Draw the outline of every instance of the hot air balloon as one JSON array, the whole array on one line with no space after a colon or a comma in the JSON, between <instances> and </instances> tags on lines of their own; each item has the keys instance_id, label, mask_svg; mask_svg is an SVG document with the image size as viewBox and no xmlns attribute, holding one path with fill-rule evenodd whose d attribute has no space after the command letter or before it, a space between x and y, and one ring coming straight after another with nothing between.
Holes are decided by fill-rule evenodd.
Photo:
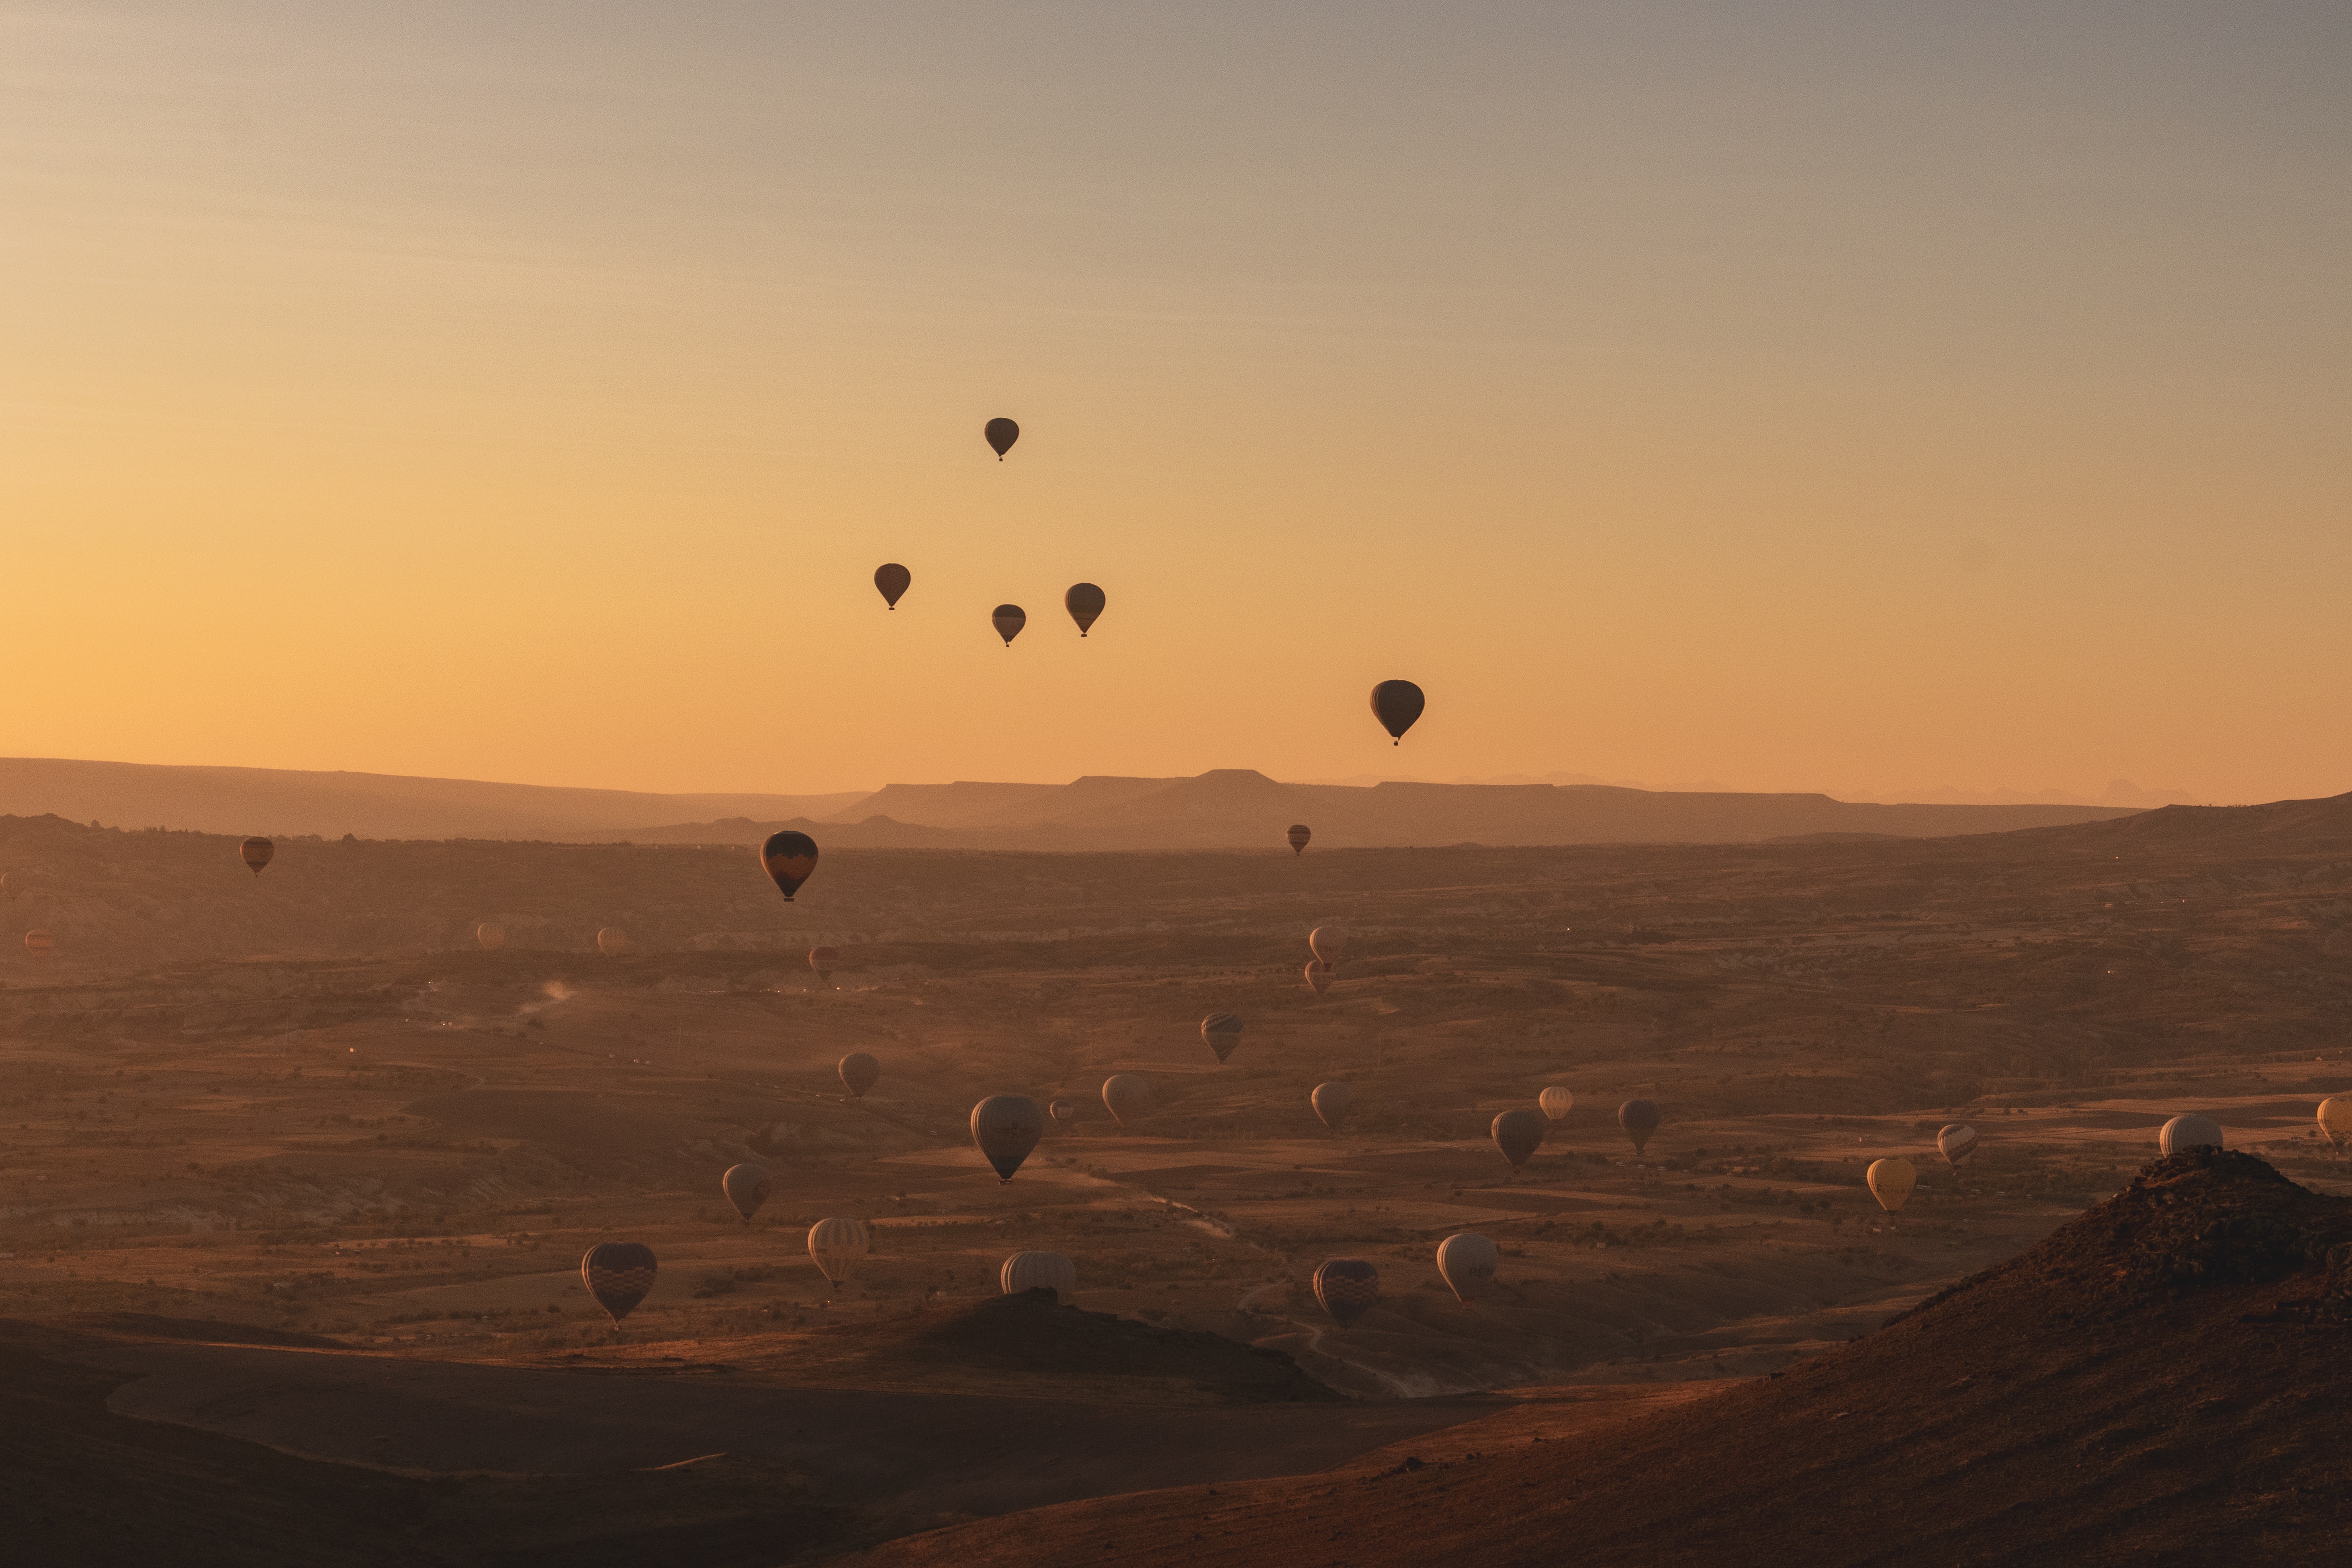
<instances>
[{"instance_id":1,"label":"hot air balloon","mask_svg":"<svg viewBox=\"0 0 2352 1568\"><path fill-rule=\"evenodd\" d=\"M742 1163L731 1166L722 1174L721 1190L747 1224L772 1194L772 1189L771 1175L767 1168L755 1163Z\"/></svg>"},{"instance_id":2,"label":"hot air balloon","mask_svg":"<svg viewBox=\"0 0 2352 1568\"><path fill-rule=\"evenodd\" d=\"M1462 1304L1467 1304L1492 1281L1501 1260L1498 1248L1491 1239L1477 1233L1463 1232L1444 1237L1435 1251L1438 1271Z\"/></svg>"},{"instance_id":3,"label":"hot air balloon","mask_svg":"<svg viewBox=\"0 0 2352 1568\"><path fill-rule=\"evenodd\" d=\"M987 1098L974 1107L970 1120L973 1141L1004 1184L1009 1182L1043 1135L1043 1114L1033 1100L1024 1096L1003 1094Z\"/></svg>"},{"instance_id":4,"label":"hot air balloon","mask_svg":"<svg viewBox=\"0 0 2352 1568\"><path fill-rule=\"evenodd\" d=\"M1352 1326L1379 1300L1379 1272L1371 1263L1359 1258L1339 1258L1327 1260L1317 1268L1312 1281L1315 1296L1327 1313L1343 1328Z\"/></svg>"},{"instance_id":5,"label":"hot air balloon","mask_svg":"<svg viewBox=\"0 0 2352 1568\"><path fill-rule=\"evenodd\" d=\"M1018 425L1011 418L999 416L989 420L983 428L984 438L1001 461L1018 438L1020 432Z\"/></svg>"},{"instance_id":6,"label":"hot air balloon","mask_svg":"<svg viewBox=\"0 0 2352 1568\"><path fill-rule=\"evenodd\" d=\"M1049 1251L1022 1251L1006 1258L1000 1269L1000 1287L1002 1294L1015 1295L1040 1289L1051 1290L1060 1301L1067 1305L1076 1294L1076 1283L1074 1263L1064 1254Z\"/></svg>"},{"instance_id":7,"label":"hot air balloon","mask_svg":"<svg viewBox=\"0 0 2352 1568\"><path fill-rule=\"evenodd\" d=\"M1391 679L1381 682L1372 689L1370 702L1372 711L1396 744L1423 713L1425 703L1424 694L1418 686L1410 681Z\"/></svg>"},{"instance_id":8,"label":"hot air balloon","mask_svg":"<svg viewBox=\"0 0 2352 1568\"><path fill-rule=\"evenodd\" d=\"M838 1077L854 1097L862 1100L878 1079L880 1069L878 1062L873 1056L861 1051L845 1054L837 1064Z\"/></svg>"},{"instance_id":9,"label":"hot air balloon","mask_svg":"<svg viewBox=\"0 0 2352 1568\"><path fill-rule=\"evenodd\" d=\"M1055 1099L1049 1103L1048 1111L1053 1120L1066 1128L1077 1119L1081 1107L1075 1101L1065 1099Z\"/></svg>"},{"instance_id":10,"label":"hot air balloon","mask_svg":"<svg viewBox=\"0 0 2352 1568\"><path fill-rule=\"evenodd\" d=\"M1648 1100L1633 1099L1622 1104L1617 1114L1622 1128L1633 1142L1638 1157L1659 1126L1661 1118L1658 1108Z\"/></svg>"},{"instance_id":11,"label":"hot air balloon","mask_svg":"<svg viewBox=\"0 0 2352 1568\"><path fill-rule=\"evenodd\" d=\"M240 856L244 864L251 869L257 879L274 857L274 843L266 837L253 837L243 840L240 846Z\"/></svg>"},{"instance_id":12,"label":"hot air balloon","mask_svg":"<svg viewBox=\"0 0 2352 1568\"><path fill-rule=\"evenodd\" d=\"M877 567L874 574L875 585L886 601L886 605L892 610L911 584L911 574L906 566L893 563Z\"/></svg>"},{"instance_id":13,"label":"hot air balloon","mask_svg":"<svg viewBox=\"0 0 2352 1568\"><path fill-rule=\"evenodd\" d=\"M2317 1120L2320 1128L2336 1148L2342 1149L2352 1141L2352 1097L2336 1096L2322 1100L2317 1109Z\"/></svg>"},{"instance_id":14,"label":"hot air balloon","mask_svg":"<svg viewBox=\"0 0 2352 1568\"><path fill-rule=\"evenodd\" d=\"M1102 588L1088 583L1078 583L1066 592L1065 602L1066 608L1078 626L1083 638L1106 606L1107 599Z\"/></svg>"},{"instance_id":15,"label":"hot air balloon","mask_svg":"<svg viewBox=\"0 0 2352 1568\"><path fill-rule=\"evenodd\" d=\"M1240 1043L1243 1023L1238 1016L1224 1011L1207 1015L1201 1026L1201 1033L1221 1064L1226 1062Z\"/></svg>"},{"instance_id":16,"label":"hot air balloon","mask_svg":"<svg viewBox=\"0 0 2352 1568\"><path fill-rule=\"evenodd\" d=\"M616 1327L645 1299L654 1286L657 1269L656 1257L649 1247L634 1242L604 1242L591 1247L583 1257L581 1269L583 1284L593 1298L608 1312Z\"/></svg>"},{"instance_id":17,"label":"hot air balloon","mask_svg":"<svg viewBox=\"0 0 2352 1568\"><path fill-rule=\"evenodd\" d=\"M1955 1123L1947 1125L1939 1131L1937 1141L1938 1151L1950 1167L1957 1169L1967 1166L1976 1151L1979 1135L1971 1126Z\"/></svg>"},{"instance_id":18,"label":"hot air balloon","mask_svg":"<svg viewBox=\"0 0 2352 1568\"><path fill-rule=\"evenodd\" d=\"M1301 855L1312 837L1311 828L1307 825L1295 823L1287 830L1287 841L1296 855Z\"/></svg>"},{"instance_id":19,"label":"hot air balloon","mask_svg":"<svg viewBox=\"0 0 2352 1568\"><path fill-rule=\"evenodd\" d=\"M839 956L837 950L830 945L819 945L812 949L807 957L811 967L817 974L821 982L829 982L831 973L837 964Z\"/></svg>"},{"instance_id":20,"label":"hot air balloon","mask_svg":"<svg viewBox=\"0 0 2352 1568\"><path fill-rule=\"evenodd\" d=\"M1548 1121L1540 1112L1522 1108L1503 1111L1495 1118L1489 1130L1492 1140L1516 1171L1522 1168L1540 1145L1548 1130Z\"/></svg>"},{"instance_id":21,"label":"hot air balloon","mask_svg":"<svg viewBox=\"0 0 2352 1568\"><path fill-rule=\"evenodd\" d=\"M1349 935L1344 929L1336 925L1324 925L1315 928L1309 934L1308 941L1311 951L1318 959L1335 966L1344 955Z\"/></svg>"},{"instance_id":22,"label":"hot air balloon","mask_svg":"<svg viewBox=\"0 0 2352 1568\"><path fill-rule=\"evenodd\" d=\"M2223 1147L2222 1129L2213 1118L2200 1114L2188 1114L2172 1118L2161 1128L2158 1141L2161 1152L2168 1156L2202 1146Z\"/></svg>"},{"instance_id":23,"label":"hot air balloon","mask_svg":"<svg viewBox=\"0 0 2352 1568\"><path fill-rule=\"evenodd\" d=\"M1102 1085L1101 1098L1113 1118L1123 1130L1150 1112L1153 1097L1149 1080L1138 1075L1120 1074L1108 1077Z\"/></svg>"},{"instance_id":24,"label":"hot air balloon","mask_svg":"<svg viewBox=\"0 0 2352 1568\"><path fill-rule=\"evenodd\" d=\"M1310 1093L1310 1105L1328 1129L1337 1131L1349 1110L1354 1096L1352 1087L1346 1082L1334 1080L1319 1084Z\"/></svg>"},{"instance_id":25,"label":"hot air balloon","mask_svg":"<svg viewBox=\"0 0 2352 1568\"><path fill-rule=\"evenodd\" d=\"M1916 1183L1917 1173L1916 1167L1906 1159L1893 1157L1874 1160L1866 1170L1865 1178L1869 1189L1886 1212L1892 1215L1903 1207Z\"/></svg>"},{"instance_id":26,"label":"hot air balloon","mask_svg":"<svg viewBox=\"0 0 2352 1568\"><path fill-rule=\"evenodd\" d=\"M1565 1119L1571 1111L1575 1103L1573 1092L1564 1087L1551 1086L1541 1090L1538 1096L1538 1107L1547 1118L1555 1121Z\"/></svg>"},{"instance_id":27,"label":"hot air balloon","mask_svg":"<svg viewBox=\"0 0 2352 1568\"><path fill-rule=\"evenodd\" d=\"M806 1244L808 1252L831 1286L837 1287L847 1282L857 1265L870 1249L870 1236L866 1223L856 1218L835 1217L819 1220L809 1231Z\"/></svg>"},{"instance_id":28,"label":"hot air balloon","mask_svg":"<svg viewBox=\"0 0 2352 1568\"><path fill-rule=\"evenodd\" d=\"M1004 604L997 606L992 613L992 623L1007 647L1025 625L1025 613L1017 605Z\"/></svg>"},{"instance_id":29,"label":"hot air balloon","mask_svg":"<svg viewBox=\"0 0 2352 1568\"><path fill-rule=\"evenodd\" d=\"M595 937L595 944L600 952L607 955L617 955L627 952L631 945L630 938L625 931L617 927L607 927L599 930Z\"/></svg>"},{"instance_id":30,"label":"hot air balloon","mask_svg":"<svg viewBox=\"0 0 2352 1568\"><path fill-rule=\"evenodd\" d=\"M504 946L507 934L504 926L496 922L483 922L478 926L476 934L478 944L486 951L497 951Z\"/></svg>"},{"instance_id":31,"label":"hot air balloon","mask_svg":"<svg viewBox=\"0 0 2352 1568\"><path fill-rule=\"evenodd\" d=\"M24 944L27 952L36 958L45 958L52 954L56 942L50 932L38 929L27 931L24 939Z\"/></svg>"},{"instance_id":32,"label":"hot air balloon","mask_svg":"<svg viewBox=\"0 0 2352 1568\"><path fill-rule=\"evenodd\" d=\"M814 872L820 853L816 845L806 834L786 829L769 836L761 850L761 864L789 902L793 900L795 893Z\"/></svg>"},{"instance_id":33,"label":"hot air balloon","mask_svg":"<svg viewBox=\"0 0 2352 1568\"><path fill-rule=\"evenodd\" d=\"M1305 967L1304 973L1307 983L1319 995L1327 992L1333 983L1334 977L1332 966L1318 960L1309 962Z\"/></svg>"}]
</instances>

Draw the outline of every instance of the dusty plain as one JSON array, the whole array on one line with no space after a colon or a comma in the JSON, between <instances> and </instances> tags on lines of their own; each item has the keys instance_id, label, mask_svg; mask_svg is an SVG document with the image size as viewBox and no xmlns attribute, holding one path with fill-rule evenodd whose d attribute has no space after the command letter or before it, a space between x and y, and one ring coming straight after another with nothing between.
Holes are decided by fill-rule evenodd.
<instances>
[{"instance_id":1,"label":"dusty plain","mask_svg":"<svg viewBox=\"0 0 2352 1568\"><path fill-rule=\"evenodd\" d=\"M87 1370L109 1412L388 1478L541 1478L784 1476L832 1513L824 1528L713 1537L687 1519L614 1526L614 1560L692 1539L698 1562L800 1561L978 1516L1158 1488L1259 1481L1488 1441L1576 1432L1789 1370L2039 1240L2144 1166L2164 1118L2195 1109L2306 1187L2352 1191L2352 1170L2311 1129L2315 1100L2352 1088L2352 800L2163 811L2108 823L1956 838L1636 847L1100 855L843 850L786 906L740 849L297 840L256 880L226 837L0 818L6 917L56 934L55 954L0 957L0 1316L43 1363ZM996 1091L1076 1100L1085 1113L1000 1184L969 1142L969 1108ZM1022 1247L1068 1253L1089 1320L990 1310L999 1261ZM641 1240L661 1257L657 1288L617 1331L582 1290L579 1255L600 1239ZM1578 1103L1516 1175L1485 1136L1490 1119L1557 1083ZM1492 1294L1465 1307L1436 1279L1431 1249L1464 1228L1491 1236L1506 1255ZM851 1284L831 1292L802 1247L808 1225L830 1215L869 1219L876 1247ZM1307 1279L1338 1255L1375 1263L1383 1301L1347 1331L1316 1309ZM1918 1193L1889 1221L1860 1183L1868 1161L1894 1153L1919 1163ZM719 1196L719 1173L742 1159L769 1166L777 1194L748 1225ZM1328 995L1305 985L1306 933L1344 925L1352 943ZM1114 1071L1152 1082L1154 1114L1122 1131L1097 1096ZM1633 1095L1657 1101L1664 1125L1638 1157L1612 1115ZM1966 1172L1935 1160L1935 1129L1958 1120L1983 1135ZM1210 1010L1244 1017L1243 1046L1221 1067L1198 1033ZM1328 1079L1355 1087L1351 1120L1326 1130L1307 1094ZM881 1081L854 1102L833 1069L853 1049L879 1058ZM575 1562L603 1537L575 1500ZM804 962L820 940L843 955L829 981ZM601 955L593 933L617 925L634 950ZM473 943L480 921L506 925L505 949Z\"/></svg>"}]
</instances>

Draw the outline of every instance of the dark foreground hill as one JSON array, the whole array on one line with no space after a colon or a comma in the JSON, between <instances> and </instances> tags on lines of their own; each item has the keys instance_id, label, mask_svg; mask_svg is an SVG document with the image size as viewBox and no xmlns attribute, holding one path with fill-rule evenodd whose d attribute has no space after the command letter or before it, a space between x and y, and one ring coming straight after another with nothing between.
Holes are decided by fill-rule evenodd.
<instances>
[{"instance_id":1,"label":"dark foreground hill","mask_svg":"<svg viewBox=\"0 0 2352 1568\"><path fill-rule=\"evenodd\" d=\"M1865 1339L1783 1375L1561 1442L1527 1443L1449 1463L1397 1465L1238 1488L1185 1489L1076 1503L908 1538L856 1558L866 1566L1134 1563L1338 1565L1746 1565L2340 1563L2352 1534L2352 1459L2342 1436L2352 1363L2352 1201L2310 1194L2250 1155L2202 1151L2165 1160L2025 1254L1965 1282Z\"/></svg>"}]
</instances>

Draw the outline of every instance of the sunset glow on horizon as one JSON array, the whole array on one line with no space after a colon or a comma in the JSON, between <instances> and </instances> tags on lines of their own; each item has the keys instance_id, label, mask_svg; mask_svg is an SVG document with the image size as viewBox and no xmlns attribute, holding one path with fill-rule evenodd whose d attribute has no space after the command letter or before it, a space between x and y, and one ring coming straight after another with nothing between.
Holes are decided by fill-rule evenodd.
<instances>
[{"instance_id":1,"label":"sunset glow on horizon","mask_svg":"<svg viewBox=\"0 0 2352 1568\"><path fill-rule=\"evenodd\" d=\"M13 550L5 647L19 679L0 753L412 773L648 790L823 792L918 781L1255 769L1284 780L1571 773L1751 789L2060 788L2095 795L2115 777L2226 802L2352 788L2345 687L2347 114L2352 17L2330 5L1051 6L426 5L348 16L286 4L173 6L0 5L0 163L11 220L0 257L0 502ZM1424 688L1428 714L1392 749L1365 695L1392 676ZM1108 608L1083 641L1060 602L1081 579L1104 586ZM870 583L886 560L914 574L895 612ZM1023 426L1002 464L980 438L993 415ZM1029 614L1009 650L988 625L1000 601Z\"/></svg>"}]
</instances>

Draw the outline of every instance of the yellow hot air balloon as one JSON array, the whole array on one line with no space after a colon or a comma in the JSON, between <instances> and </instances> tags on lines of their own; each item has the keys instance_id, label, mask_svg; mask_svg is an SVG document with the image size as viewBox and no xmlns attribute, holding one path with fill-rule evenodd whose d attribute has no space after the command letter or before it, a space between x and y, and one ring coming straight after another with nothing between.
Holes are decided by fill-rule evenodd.
<instances>
[{"instance_id":1,"label":"yellow hot air balloon","mask_svg":"<svg viewBox=\"0 0 2352 1568\"><path fill-rule=\"evenodd\" d=\"M2335 1146L2341 1149L2352 1143L2352 1097L2337 1096L2324 1100L2317 1108L2317 1119L2320 1128Z\"/></svg>"},{"instance_id":2,"label":"yellow hot air balloon","mask_svg":"<svg viewBox=\"0 0 2352 1568\"><path fill-rule=\"evenodd\" d=\"M809 1254L832 1286L838 1286L848 1281L859 1261L870 1251L870 1236L866 1225L859 1219L835 1217L820 1220L810 1230L806 1243Z\"/></svg>"},{"instance_id":3,"label":"yellow hot air balloon","mask_svg":"<svg viewBox=\"0 0 2352 1568\"><path fill-rule=\"evenodd\" d=\"M1541 1090L1538 1097L1538 1107L1548 1118L1556 1121L1566 1118L1572 1110L1575 1102L1573 1092L1564 1087L1551 1086Z\"/></svg>"},{"instance_id":4,"label":"yellow hot air balloon","mask_svg":"<svg viewBox=\"0 0 2352 1568\"><path fill-rule=\"evenodd\" d=\"M1917 1173L1916 1167L1907 1160L1898 1157L1875 1160L1866 1171L1866 1181L1871 1192L1887 1213L1892 1214L1902 1209L1916 1183Z\"/></svg>"}]
</instances>

